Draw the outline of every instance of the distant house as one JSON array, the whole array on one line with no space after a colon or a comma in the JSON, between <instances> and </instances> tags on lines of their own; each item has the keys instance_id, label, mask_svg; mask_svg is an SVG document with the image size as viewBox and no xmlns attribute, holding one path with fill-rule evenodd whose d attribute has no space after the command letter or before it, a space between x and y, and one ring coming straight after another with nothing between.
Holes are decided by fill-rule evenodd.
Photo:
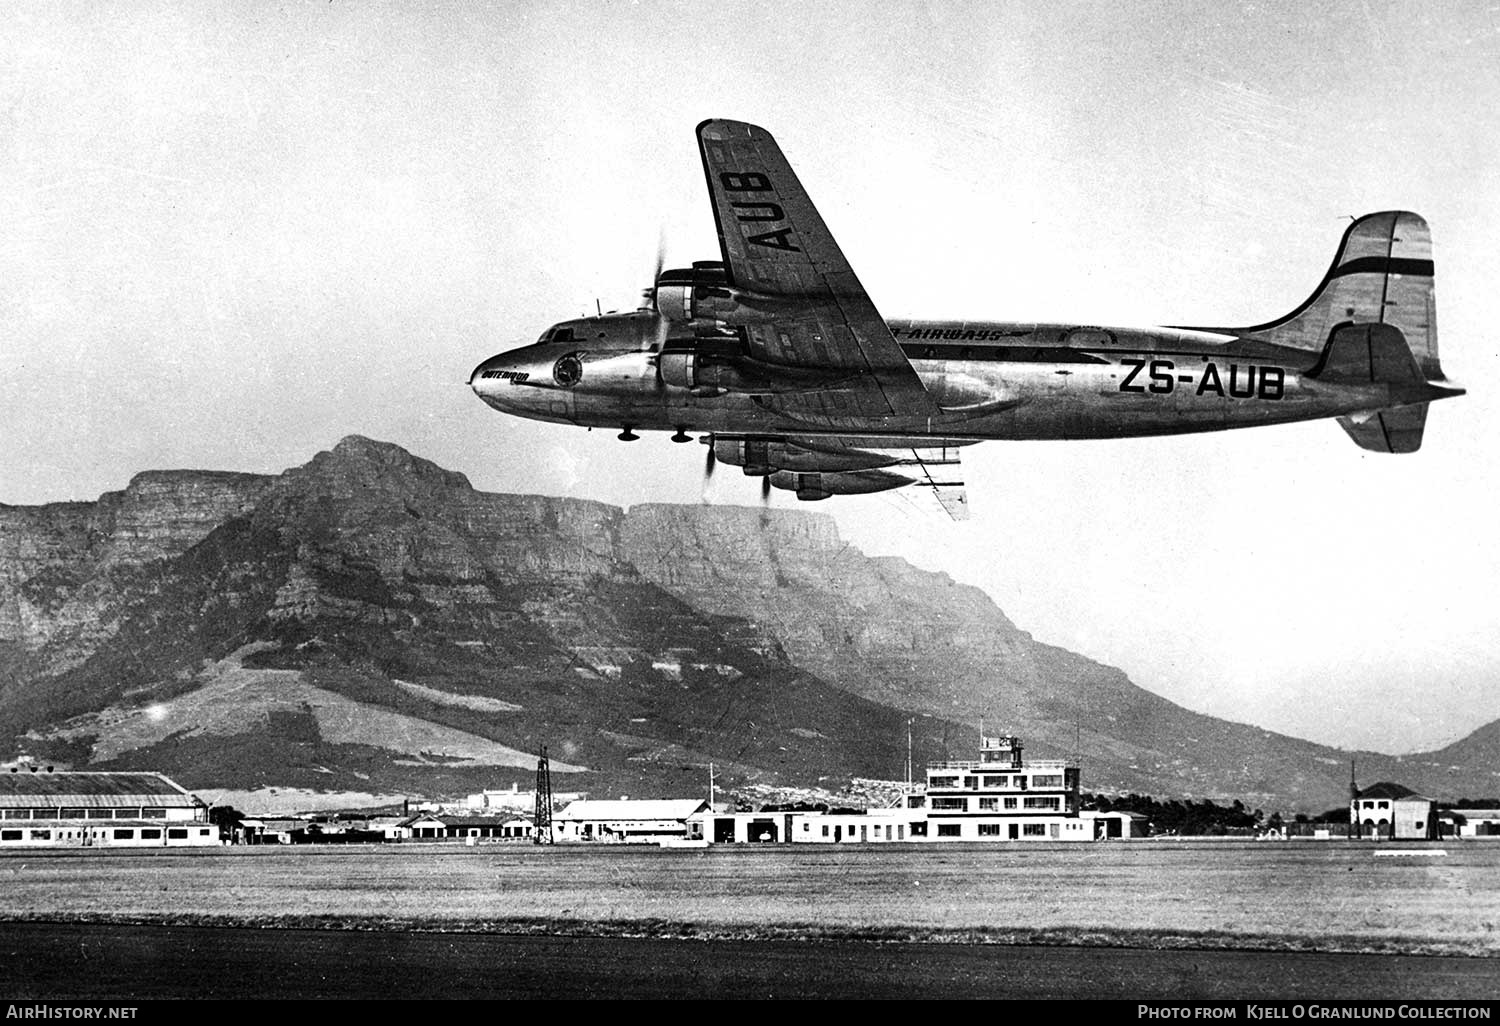
<instances>
[{"instance_id":1,"label":"distant house","mask_svg":"<svg viewBox=\"0 0 1500 1026\"><path fill-rule=\"evenodd\" d=\"M573 802L553 817L555 840L618 843L659 843L688 839L690 820L709 810L709 803L701 799L623 800L581 800Z\"/></svg>"},{"instance_id":2,"label":"distant house","mask_svg":"<svg viewBox=\"0 0 1500 1026\"><path fill-rule=\"evenodd\" d=\"M380 834L384 840L391 841L403 840L410 837L410 831L404 825L408 817L398 816L379 816L369 819L368 830Z\"/></svg>"},{"instance_id":3,"label":"distant house","mask_svg":"<svg viewBox=\"0 0 1500 1026\"><path fill-rule=\"evenodd\" d=\"M1438 835L1437 821L1433 800L1419 795L1401 785L1390 782L1379 782L1365 789L1354 791L1350 801L1350 821L1355 835L1361 838L1386 839L1435 839Z\"/></svg>"}]
</instances>

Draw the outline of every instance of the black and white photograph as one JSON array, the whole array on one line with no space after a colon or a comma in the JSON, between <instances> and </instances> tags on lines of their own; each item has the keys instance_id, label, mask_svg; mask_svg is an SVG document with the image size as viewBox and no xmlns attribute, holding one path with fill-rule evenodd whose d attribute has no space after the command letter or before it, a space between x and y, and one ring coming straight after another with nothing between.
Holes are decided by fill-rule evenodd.
<instances>
[{"instance_id":1,"label":"black and white photograph","mask_svg":"<svg viewBox=\"0 0 1500 1026\"><path fill-rule=\"evenodd\" d=\"M1500 418L1500 28L1500 3L1016 0L243 2L23 0L4 9L0 62L0 995L6 1019L150 1019L309 1002L856 1001L1072 1002L1108 1019L1489 1018L1500 1010Z\"/></svg>"}]
</instances>

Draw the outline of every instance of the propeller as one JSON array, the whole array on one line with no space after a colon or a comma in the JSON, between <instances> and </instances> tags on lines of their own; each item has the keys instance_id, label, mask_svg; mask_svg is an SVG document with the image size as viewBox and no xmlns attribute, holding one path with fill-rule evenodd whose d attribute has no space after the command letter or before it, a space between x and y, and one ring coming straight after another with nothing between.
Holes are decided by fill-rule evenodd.
<instances>
[{"instance_id":1,"label":"propeller","mask_svg":"<svg viewBox=\"0 0 1500 1026\"><path fill-rule=\"evenodd\" d=\"M655 309L655 294L656 284L664 268L665 252L665 231L663 227L659 231L655 256L654 269L647 287L642 290L642 309Z\"/></svg>"},{"instance_id":2,"label":"propeller","mask_svg":"<svg viewBox=\"0 0 1500 1026\"><path fill-rule=\"evenodd\" d=\"M716 467L716 455L712 434L707 438L707 452L704 470L704 476L705 484L712 479L713 474Z\"/></svg>"},{"instance_id":3,"label":"propeller","mask_svg":"<svg viewBox=\"0 0 1500 1026\"><path fill-rule=\"evenodd\" d=\"M660 227L655 255L654 269L648 286L642 290L642 303L640 310L649 312L653 316L655 329L654 348L658 353L665 342L670 329L670 321L660 313L656 305L656 286L664 267L666 243L665 229Z\"/></svg>"},{"instance_id":4,"label":"propeller","mask_svg":"<svg viewBox=\"0 0 1500 1026\"><path fill-rule=\"evenodd\" d=\"M769 505L772 488L771 475L766 475L761 478L761 496L762 504L767 506Z\"/></svg>"}]
</instances>

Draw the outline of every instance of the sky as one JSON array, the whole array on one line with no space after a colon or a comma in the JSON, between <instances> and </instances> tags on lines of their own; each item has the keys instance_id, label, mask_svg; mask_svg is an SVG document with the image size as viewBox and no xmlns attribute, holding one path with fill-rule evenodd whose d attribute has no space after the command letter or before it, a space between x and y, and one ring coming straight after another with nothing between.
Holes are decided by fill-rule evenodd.
<instances>
[{"instance_id":1,"label":"sky","mask_svg":"<svg viewBox=\"0 0 1500 1026\"><path fill-rule=\"evenodd\" d=\"M397 443L495 492L534 492L610 502L757 503L758 485L724 467L706 484L700 448L518 420L489 411L464 385L472 366L570 316L635 306L663 239L669 266L719 257L693 131L708 116L754 121L775 135L883 315L1115 325L1260 323L1295 307L1319 282L1352 215L1414 209L1432 224L1443 368L1470 393L1433 406L1421 452L1397 457L1359 450L1332 421L1165 439L985 443L964 453L972 519L952 524L904 491L806 504L777 492L771 505L826 513L868 555L894 555L984 589L1021 629L1127 671L1136 683L1191 709L1330 744L1398 754L1439 747L1500 716L1500 551L1496 522L1500 325L1500 3L988 3L141 3L34 3L9 8L0 53L0 502L18 506L97 497L145 469L204 468L280 473L355 433Z\"/></svg>"}]
</instances>

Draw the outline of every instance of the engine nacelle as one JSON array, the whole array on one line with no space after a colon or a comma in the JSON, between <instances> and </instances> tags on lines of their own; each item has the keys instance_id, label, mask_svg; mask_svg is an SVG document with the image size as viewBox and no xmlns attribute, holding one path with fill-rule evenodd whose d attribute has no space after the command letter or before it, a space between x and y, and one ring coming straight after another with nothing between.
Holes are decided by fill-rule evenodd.
<instances>
[{"instance_id":1,"label":"engine nacelle","mask_svg":"<svg viewBox=\"0 0 1500 1026\"><path fill-rule=\"evenodd\" d=\"M854 449L844 449L834 452L819 451L784 442L758 439L725 439L716 437L713 444L715 461L742 467L746 476L766 476L776 471L831 472L862 470L892 465L900 461L900 457L894 454Z\"/></svg>"},{"instance_id":2,"label":"engine nacelle","mask_svg":"<svg viewBox=\"0 0 1500 1026\"><path fill-rule=\"evenodd\" d=\"M888 490L913 483L913 479L897 473L881 470L867 470L839 473L803 473L787 471L778 471L769 476L773 487L794 492L800 501L818 501L837 494L865 494Z\"/></svg>"},{"instance_id":3,"label":"engine nacelle","mask_svg":"<svg viewBox=\"0 0 1500 1026\"><path fill-rule=\"evenodd\" d=\"M760 393L771 390L763 374L745 373L733 359L691 349L661 352L658 357L658 367L661 380L664 384L688 389L698 396L717 396L730 391Z\"/></svg>"},{"instance_id":4,"label":"engine nacelle","mask_svg":"<svg viewBox=\"0 0 1500 1026\"><path fill-rule=\"evenodd\" d=\"M716 315L722 308L734 305L733 295L727 287L727 273L721 261L698 261L689 269L668 269L658 275L654 287L654 302L658 312L671 321L681 323L701 319L719 319Z\"/></svg>"},{"instance_id":5,"label":"engine nacelle","mask_svg":"<svg viewBox=\"0 0 1500 1026\"><path fill-rule=\"evenodd\" d=\"M729 332L685 342L669 341L656 356L659 377L663 384L688 389L698 396L715 396L730 392L759 395L813 391L829 387L848 373L840 368L804 368L775 365L752 359L745 354L740 339Z\"/></svg>"},{"instance_id":6,"label":"engine nacelle","mask_svg":"<svg viewBox=\"0 0 1500 1026\"><path fill-rule=\"evenodd\" d=\"M653 300L657 312L670 321L677 323L700 322L722 325L761 323L774 320L786 302L733 289L728 285L727 272L723 263L718 261L698 261L689 269L671 269L661 272L654 285Z\"/></svg>"}]
</instances>

